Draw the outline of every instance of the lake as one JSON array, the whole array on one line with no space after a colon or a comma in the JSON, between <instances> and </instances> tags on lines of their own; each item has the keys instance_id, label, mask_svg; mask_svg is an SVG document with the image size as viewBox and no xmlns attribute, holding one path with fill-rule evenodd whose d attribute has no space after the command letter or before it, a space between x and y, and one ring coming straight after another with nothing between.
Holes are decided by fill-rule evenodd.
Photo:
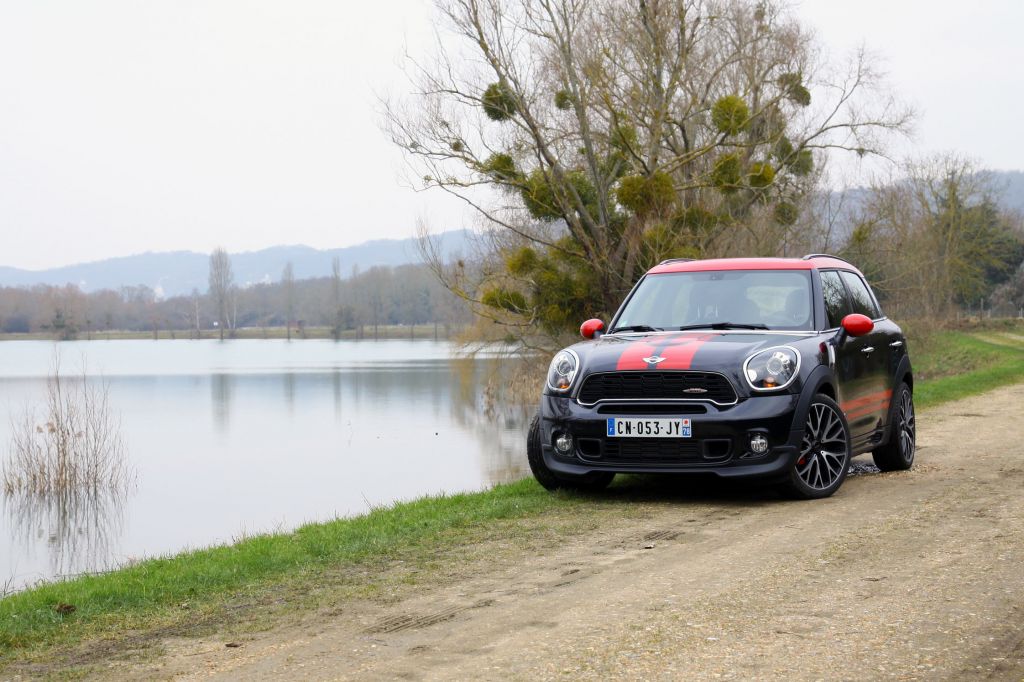
<instances>
[{"instance_id":1,"label":"lake","mask_svg":"<svg viewBox=\"0 0 1024 682\"><path fill-rule=\"evenodd\" d=\"M429 494L479 490L526 475L525 436L530 408L510 406L502 397L502 362L498 357L457 358L448 343L428 341L277 341L273 340L183 341L13 341L0 343L0 461L6 461L14 420L31 404L41 405L55 354L59 352L62 374L81 374L83 365L90 380L107 382L112 406L120 415L124 440L138 481L126 494L53 499L0 493L0 586L19 587L41 580L106 569L134 560L227 542L252 534L292 529L306 522L360 514L373 507Z\"/></svg>"}]
</instances>

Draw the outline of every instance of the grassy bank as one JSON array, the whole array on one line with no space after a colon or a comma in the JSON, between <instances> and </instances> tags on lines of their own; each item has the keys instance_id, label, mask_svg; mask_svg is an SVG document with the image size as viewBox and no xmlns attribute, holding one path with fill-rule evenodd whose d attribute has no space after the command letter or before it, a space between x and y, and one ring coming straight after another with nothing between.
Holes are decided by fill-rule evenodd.
<instances>
[{"instance_id":1,"label":"grassy bank","mask_svg":"<svg viewBox=\"0 0 1024 682\"><path fill-rule=\"evenodd\" d=\"M211 614L241 602L256 604L263 598L300 585L311 587L320 583L331 569L371 568L378 572L381 565L397 559L426 567L443 551L485 531L490 524L533 516L558 505L582 503L569 497L548 495L529 479L480 493L427 498L376 510L359 517L306 525L290 533L256 536L231 544L145 561L113 572L44 585L0 599L0 649L33 648L47 644L71 642L90 635L105 635L133 628L172 624ZM74 612L61 614L60 605L74 605Z\"/></svg>"},{"instance_id":2,"label":"grassy bank","mask_svg":"<svg viewBox=\"0 0 1024 682\"><path fill-rule=\"evenodd\" d=\"M919 409L982 393L997 387L1024 380L1024 325L1018 323L987 327L971 331L957 330L945 330L926 335L910 335L910 350L915 376L915 402Z\"/></svg>"},{"instance_id":3,"label":"grassy bank","mask_svg":"<svg viewBox=\"0 0 1024 682\"><path fill-rule=\"evenodd\" d=\"M291 533L253 537L234 544L145 561L111 573L44 585L0 599L0 669L15 659L33 661L52 656L55 647L73 652L76 641L89 640L91 652L125 649L124 642L175 634L191 634L246 612L265 623L274 620L264 616L308 602L312 594L330 592L332 599L380 595L390 581L416 582L458 563L472 548L487 539L513 543L522 538L542 539L559 527L566 533L584 523L599 523L594 513L611 505L613 514L631 513L628 505L617 504L608 496L549 495L530 479L479 493L430 498L378 510L361 517L307 525ZM991 329L943 331L927 336L912 333L910 346L917 380L916 394L919 407L929 407L1024 379L1024 326Z\"/></svg>"}]
</instances>

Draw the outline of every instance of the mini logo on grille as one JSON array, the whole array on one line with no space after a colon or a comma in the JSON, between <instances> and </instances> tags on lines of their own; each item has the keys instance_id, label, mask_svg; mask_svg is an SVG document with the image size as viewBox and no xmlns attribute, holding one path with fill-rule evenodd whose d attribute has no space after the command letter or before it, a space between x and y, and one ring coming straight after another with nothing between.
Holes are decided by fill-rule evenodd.
<instances>
[{"instance_id":1,"label":"mini logo on grille","mask_svg":"<svg viewBox=\"0 0 1024 682\"><path fill-rule=\"evenodd\" d=\"M642 359L643 361L649 364L656 364L660 363L665 360L665 358L657 355L653 355Z\"/></svg>"},{"instance_id":2,"label":"mini logo on grille","mask_svg":"<svg viewBox=\"0 0 1024 682\"><path fill-rule=\"evenodd\" d=\"M688 388L683 390L684 393L693 394L704 394L708 392L707 389L697 387Z\"/></svg>"}]
</instances>

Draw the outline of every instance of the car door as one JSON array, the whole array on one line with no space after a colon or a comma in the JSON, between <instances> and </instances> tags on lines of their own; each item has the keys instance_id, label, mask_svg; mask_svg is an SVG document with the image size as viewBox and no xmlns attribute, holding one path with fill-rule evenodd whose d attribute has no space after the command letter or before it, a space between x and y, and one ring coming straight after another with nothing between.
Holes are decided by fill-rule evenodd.
<instances>
[{"instance_id":1,"label":"car door","mask_svg":"<svg viewBox=\"0 0 1024 682\"><path fill-rule=\"evenodd\" d=\"M865 353L866 337L847 337L835 350L835 363L833 369L837 379L837 399L849 422L852 437L856 439L871 431L872 416L862 412L862 407L870 403L874 388L871 373L870 353ZM838 270L821 270L820 275L825 308L829 328L838 332L842 319L853 311L847 288Z\"/></svg>"},{"instance_id":2,"label":"car door","mask_svg":"<svg viewBox=\"0 0 1024 682\"><path fill-rule=\"evenodd\" d=\"M883 319L867 284L859 274L848 271L838 271L847 290L852 312L862 314L872 319L875 324L872 332L859 338L858 351L864 363L864 389L855 406L844 410L851 425L857 424L856 433L869 432L883 427L886 421L893 390L894 372L890 370L892 331Z\"/></svg>"}]
</instances>

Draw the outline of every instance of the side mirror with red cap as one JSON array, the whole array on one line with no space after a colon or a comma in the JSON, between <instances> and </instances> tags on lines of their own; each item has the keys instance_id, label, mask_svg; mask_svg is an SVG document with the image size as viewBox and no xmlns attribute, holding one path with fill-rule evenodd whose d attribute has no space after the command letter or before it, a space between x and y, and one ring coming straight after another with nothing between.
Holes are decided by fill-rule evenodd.
<instances>
[{"instance_id":1,"label":"side mirror with red cap","mask_svg":"<svg viewBox=\"0 0 1024 682\"><path fill-rule=\"evenodd\" d=\"M841 324L844 331L850 336L857 337L865 335L871 332L874 326L873 321L865 315L853 313L846 316L842 319Z\"/></svg>"},{"instance_id":2,"label":"side mirror with red cap","mask_svg":"<svg viewBox=\"0 0 1024 682\"><path fill-rule=\"evenodd\" d=\"M581 325L580 330L581 335L586 339L593 339L599 337L603 332L605 326L603 321L599 319L594 318L586 321Z\"/></svg>"},{"instance_id":3,"label":"side mirror with red cap","mask_svg":"<svg viewBox=\"0 0 1024 682\"><path fill-rule=\"evenodd\" d=\"M873 321L868 317L861 314L854 313L845 316L841 322L841 328L836 338L835 342L837 346L841 345L845 340L847 336L856 337L863 336L871 332L874 327Z\"/></svg>"}]
</instances>

